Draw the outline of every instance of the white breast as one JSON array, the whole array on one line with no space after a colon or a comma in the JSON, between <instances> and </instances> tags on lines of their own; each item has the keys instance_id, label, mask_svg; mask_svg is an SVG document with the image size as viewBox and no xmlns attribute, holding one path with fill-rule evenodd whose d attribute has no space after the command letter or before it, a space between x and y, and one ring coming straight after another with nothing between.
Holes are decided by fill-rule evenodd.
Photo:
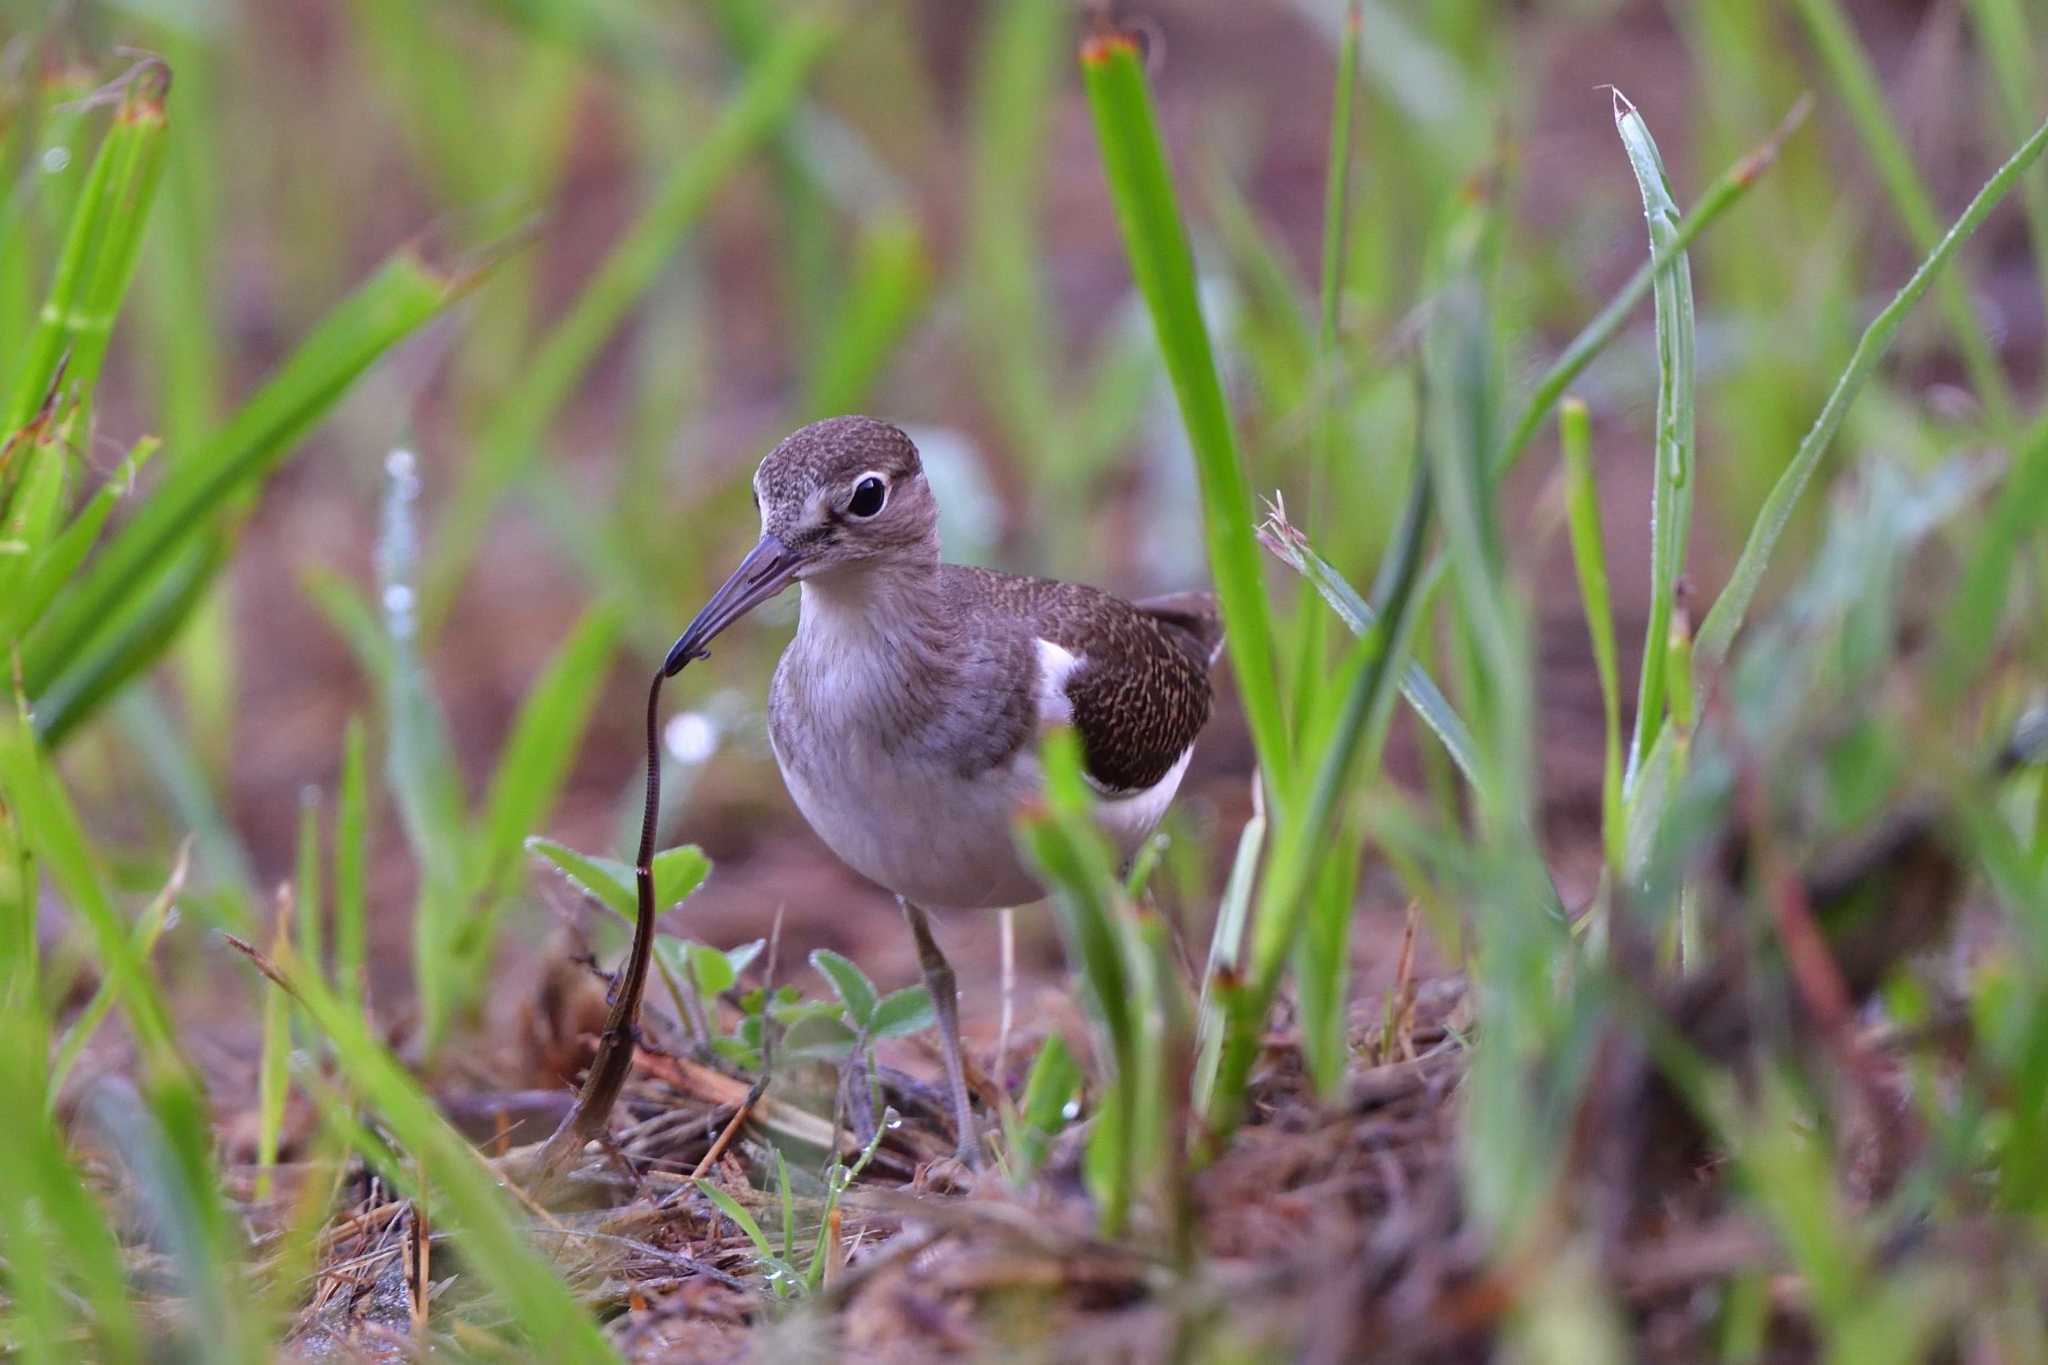
<instances>
[{"instance_id":1,"label":"white breast","mask_svg":"<svg viewBox=\"0 0 2048 1365\"><path fill-rule=\"evenodd\" d=\"M847 638L862 627L829 610L816 614L807 595L808 637L792 644L791 651L830 645L834 667L803 696L807 726L817 730L831 761L793 764L771 732L771 743L792 798L824 842L848 865L885 888L928 908L992 908L1029 903L1044 894L1015 848L1011 825L1020 807L1039 796L1042 783L1035 745L1022 748L1004 764L966 779L942 757L885 745L862 715L871 712L872 690L895 686L884 667L865 666L885 656L871 652L878 641ZM1131 856L1157 825L1180 783L1187 761L1185 754L1157 785L1137 792L1101 794L1096 818L1123 858ZM1053 642L1039 639L1034 684L1040 733L1073 720L1065 682L1084 660ZM787 683L778 669L778 694Z\"/></svg>"}]
</instances>

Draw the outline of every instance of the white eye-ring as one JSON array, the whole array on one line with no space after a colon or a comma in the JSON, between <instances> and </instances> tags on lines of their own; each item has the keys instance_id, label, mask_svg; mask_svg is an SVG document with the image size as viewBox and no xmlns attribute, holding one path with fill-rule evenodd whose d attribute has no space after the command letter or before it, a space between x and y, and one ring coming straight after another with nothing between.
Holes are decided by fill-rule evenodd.
<instances>
[{"instance_id":1,"label":"white eye-ring","mask_svg":"<svg viewBox=\"0 0 2048 1365\"><path fill-rule=\"evenodd\" d=\"M865 519L877 515L885 505L888 489L886 479L878 472L870 471L861 475L855 482L853 492L848 505L848 510L853 516Z\"/></svg>"}]
</instances>

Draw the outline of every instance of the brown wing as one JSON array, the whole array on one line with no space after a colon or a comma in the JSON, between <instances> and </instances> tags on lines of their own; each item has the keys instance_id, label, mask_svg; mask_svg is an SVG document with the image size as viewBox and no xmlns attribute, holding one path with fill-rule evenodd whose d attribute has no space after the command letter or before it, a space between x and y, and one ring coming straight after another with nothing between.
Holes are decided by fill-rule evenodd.
<instances>
[{"instance_id":1,"label":"brown wing","mask_svg":"<svg viewBox=\"0 0 2048 1365\"><path fill-rule=\"evenodd\" d=\"M974 595L1014 619L1030 633L1065 648L1082 662L1065 683L1090 778L1112 793L1141 790L1160 782L1190 747L1208 719L1211 701L1208 667L1218 639L1213 606L1205 594L1183 594L1138 606L1084 585L971 570Z\"/></svg>"},{"instance_id":2,"label":"brown wing","mask_svg":"<svg viewBox=\"0 0 2048 1365\"><path fill-rule=\"evenodd\" d=\"M1193 590L1135 600L1130 604L1143 614L1153 617L1171 631L1177 632L1193 645L1206 666L1212 667L1221 655L1224 641L1222 622L1214 593L1204 590Z\"/></svg>"}]
</instances>

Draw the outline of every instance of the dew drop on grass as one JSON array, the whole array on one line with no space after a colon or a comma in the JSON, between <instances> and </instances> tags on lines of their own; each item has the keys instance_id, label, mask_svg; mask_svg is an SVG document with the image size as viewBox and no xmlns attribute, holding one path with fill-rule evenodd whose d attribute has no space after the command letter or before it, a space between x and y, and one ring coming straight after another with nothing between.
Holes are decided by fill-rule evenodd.
<instances>
[{"instance_id":1,"label":"dew drop on grass","mask_svg":"<svg viewBox=\"0 0 2048 1365\"><path fill-rule=\"evenodd\" d=\"M409 500L416 496L419 490L416 456L408 449L401 447L392 450L386 460L386 473L394 485L393 491L400 497Z\"/></svg>"},{"instance_id":2,"label":"dew drop on grass","mask_svg":"<svg viewBox=\"0 0 2048 1365\"><path fill-rule=\"evenodd\" d=\"M1069 1121L1077 1119L1081 1112L1081 1104L1078 1098L1071 1098L1062 1106L1061 1115L1064 1120Z\"/></svg>"},{"instance_id":3,"label":"dew drop on grass","mask_svg":"<svg viewBox=\"0 0 2048 1365\"><path fill-rule=\"evenodd\" d=\"M60 174L69 167L71 160L70 149L61 145L53 145L45 150L41 158L42 169L48 174Z\"/></svg>"}]
</instances>

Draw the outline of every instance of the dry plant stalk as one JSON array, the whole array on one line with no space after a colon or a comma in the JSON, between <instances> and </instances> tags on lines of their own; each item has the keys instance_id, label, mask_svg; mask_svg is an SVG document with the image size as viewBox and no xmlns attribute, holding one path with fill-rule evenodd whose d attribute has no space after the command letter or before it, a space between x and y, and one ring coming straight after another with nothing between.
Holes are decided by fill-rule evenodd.
<instances>
[{"instance_id":1,"label":"dry plant stalk","mask_svg":"<svg viewBox=\"0 0 2048 1365\"><path fill-rule=\"evenodd\" d=\"M647 766L643 819L635 864L637 906L633 937L627 962L615 987L609 1013L583 1087L573 1107L540 1151L535 1177L536 1185L545 1189L578 1151L603 1132L632 1066L637 1038L639 1006L645 991L657 912L652 868L660 788L658 705L662 683L669 674L665 667L656 671L648 690L645 719ZM691 659L686 655L676 666L678 673Z\"/></svg>"}]
</instances>

